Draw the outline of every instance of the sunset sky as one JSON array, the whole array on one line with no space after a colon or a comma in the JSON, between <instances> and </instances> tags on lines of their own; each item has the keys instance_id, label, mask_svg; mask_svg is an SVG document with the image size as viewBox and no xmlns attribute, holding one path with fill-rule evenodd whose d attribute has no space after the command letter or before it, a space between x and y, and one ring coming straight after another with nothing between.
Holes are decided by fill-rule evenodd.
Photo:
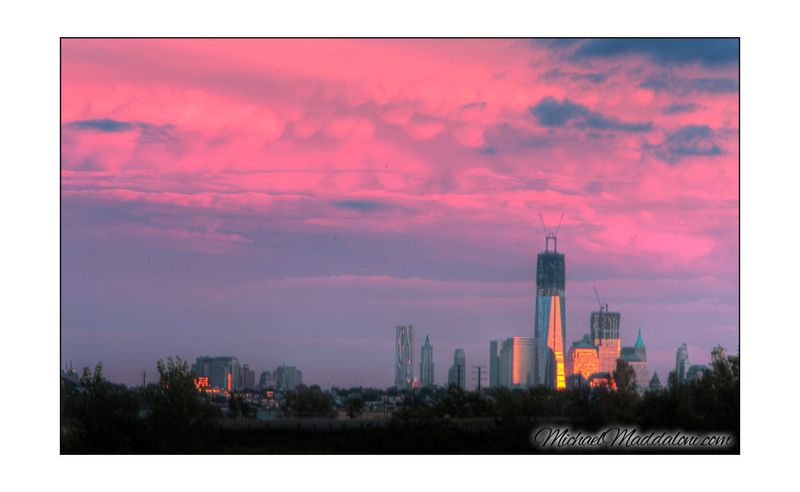
<instances>
[{"instance_id":1,"label":"sunset sky","mask_svg":"<svg viewBox=\"0 0 800 492\"><path fill-rule=\"evenodd\" d=\"M436 382L443 385L456 348L464 348L468 365L487 364L489 339L533 335L536 255L546 244L538 213L553 226L564 213L558 245L566 257L567 346L588 331L590 310L597 308L593 285L612 310L621 311L622 345L633 345L639 327L647 344L650 369L665 383L679 344L688 343L691 362L706 363L713 345L738 351L739 44L737 40L310 39L154 40L64 40L61 46L61 161L62 359L80 367L102 361L110 379L135 385L144 369L154 379L156 360L167 356L234 355L259 373L284 363L302 368L307 383L388 387L394 382L394 326L405 322L415 325L415 376L425 334L433 344Z\"/></svg>"}]
</instances>

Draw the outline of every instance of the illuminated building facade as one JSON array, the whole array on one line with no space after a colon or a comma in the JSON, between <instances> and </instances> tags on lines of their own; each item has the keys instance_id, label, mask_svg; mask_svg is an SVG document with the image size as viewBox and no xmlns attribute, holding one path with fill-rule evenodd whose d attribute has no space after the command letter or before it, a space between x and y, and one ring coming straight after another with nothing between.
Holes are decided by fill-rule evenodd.
<instances>
[{"instance_id":1,"label":"illuminated building facade","mask_svg":"<svg viewBox=\"0 0 800 492\"><path fill-rule=\"evenodd\" d=\"M619 331L621 315L617 312L609 312L607 303L601 306L599 311L592 311L590 321L590 335L594 344L598 348L599 371L611 373L616 369L616 362L620 355L621 346L620 341Z\"/></svg>"},{"instance_id":2,"label":"illuminated building facade","mask_svg":"<svg viewBox=\"0 0 800 492\"><path fill-rule=\"evenodd\" d=\"M433 349L428 337L427 335L425 341L422 347L420 365L420 387L432 387L434 384L434 372L433 353Z\"/></svg>"},{"instance_id":3,"label":"illuminated building facade","mask_svg":"<svg viewBox=\"0 0 800 492\"><path fill-rule=\"evenodd\" d=\"M585 335L582 339L572 344L568 353L566 364L566 371L568 376L575 376L573 385L577 385L581 386L588 381L591 375L600 371L599 364L598 350L592 342L589 335Z\"/></svg>"},{"instance_id":4,"label":"illuminated building facade","mask_svg":"<svg viewBox=\"0 0 800 492\"><path fill-rule=\"evenodd\" d=\"M466 368L465 353L463 349L458 348L454 352L454 362L448 373L448 386L453 385L459 386L463 389L466 389Z\"/></svg>"},{"instance_id":5,"label":"illuminated building facade","mask_svg":"<svg viewBox=\"0 0 800 492\"><path fill-rule=\"evenodd\" d=\"M690 365L688 353L687 344L683 343L677 350L676 355L676 368L675 370L677 383L680 384L686 382L688 369Z\"/></svg>"},{"instance_id":6,"label":"illuminated building facade","mask_svg":"<svg viewBox=\"0 0 800 492\"><path fill-rule=\"evenodd\" d=\"M535 383L534 370L534 363L536 346L534 338L526 337L511 337L504 340L492 341L490 345L490 385L506 387L520 387L531 386ZM499 344L500 348L499 354L496 351ZM497 370L493 369L493 363Z\"/></svg>"},{"instance_id":7,"label":"illuminated building facade","mask_svg":"<svg viewBox=\"0 0 800 492\"><path fill-rule=\"evenodd\" d=\"M411 389L414 381L413 368L413 326L409 325L401 325L396 327L396 354L395 377L395 386L399 389Z\"/></svg>"},{"instance_id":8,"label":"illuminated building facade","mask_svg":"<svg viewBox=\"0 0 800 492\"><path fill-rule=\"evenodd\" d=\"M646 347L643 341L640 328L638 332L637 339L633 347L622 347L620 354L620 359L627 362L634 371L636 378L636 387L639 392L643 392L647 389L650 377L647 365Z\"/></svg>"},{"instance_id":9,"label":"illuminated building facade","mask_svg":"<svg viewBox=\"0 0 800 492\"><path fill-rule=\"evenodd\" d=\"M537 269L535 319L534 337L535 341L534 374L536 383L559 389L565 388L564 341L566 337L565 282L565 256L557 251L557 237L548 234L546 238L546 250L537 255ZM554 250L550 251L550 241L552 241Z\"/></svg>"},{"instance_id":10,"label":"illuminated building facade","mask_svg":"<svg viewBox=\"0 0 800 492\"><path fill-rule=\"evenodd\" d=\"M235 391L241 389L241 367L237 358L228 356L218 357L201 356L197 358L193 367L196 377L207 377L209 387L216 389L228 391Z\"/></svg>"}]
</instances>

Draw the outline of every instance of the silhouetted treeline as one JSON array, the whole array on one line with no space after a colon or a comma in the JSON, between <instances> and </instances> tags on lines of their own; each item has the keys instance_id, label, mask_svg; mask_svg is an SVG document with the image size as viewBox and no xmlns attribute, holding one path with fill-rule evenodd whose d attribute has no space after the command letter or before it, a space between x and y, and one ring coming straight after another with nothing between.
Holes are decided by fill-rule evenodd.
<instances>
[{"instance_id":1,"label":"silhouetted treeline","mask_svg":"<svg viewBox=\"0 0 800 492\"><path fill-rule=\"evenodd\" d=\"M349 419L358 419L364 410L364 402L399 395L403 402L390 419L379 424L326 430L221 428L216 423L222 412L205 397L198 393L186 363L178 359L159 363L159 382L137 390L110 383L102 377L102 366L85 371L78 385L62 384L61 411L61 447L63 453L525 453L538 452L530 444L530 432L538 426L552 423L578 430L593 431L617 423L642 429L732 433L737 446L724 452L737 452L739 431L739 357L727 356L720 347L713 351L710 367L699 379L681 384L673 380L668 389L636 394L631 367L621 361L613 375L616 390L580 388L557 392L543 387L524 389L495 388L478 392L457 388L429 388L402 393L360 388L325 392L317 386L301 386L285 394L280 413L285 418L336 418L335 396ZM227 398L228 416L253 418L255 411L242 397Z\"/></svg>"}]
</instances>

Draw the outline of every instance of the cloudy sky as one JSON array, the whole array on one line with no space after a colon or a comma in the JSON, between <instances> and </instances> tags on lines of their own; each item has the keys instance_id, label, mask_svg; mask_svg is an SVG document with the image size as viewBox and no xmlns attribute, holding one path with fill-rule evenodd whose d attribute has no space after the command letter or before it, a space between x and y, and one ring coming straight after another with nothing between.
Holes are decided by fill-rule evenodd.
<instances>
[{"instance_id":1,"label":"cloudy sky","mask_svg":"<svg viewBox=\"0 0 800 492\"><path fill-rule=\"evenodd\" d=\"M425 335L431 335L438 383L444 383L455 347L465 348L468 365L488 363L488 340L533 334L536 253L545 247L539 212L553 225L564 214L558 249L567 256L567 344L587 333L589 314L596 305L593 284L612 309L622 312L622 345L632 345L641 327L652 367L664 382L679 343L687 342L692 361L705 362L716 343L736 352L738 345L738 121L739 117L738 40L62 40L61 174L62 280L62 358L80 367L102 361L111 380L137 384L145 368L152 379L156 360L174 353L191 360L200 355L233 355L259 372L284 362L303 368L307 383L388 386L393 383L394 325L409 322L416 327L415 365Z\"/></svg>"}]
</instances>

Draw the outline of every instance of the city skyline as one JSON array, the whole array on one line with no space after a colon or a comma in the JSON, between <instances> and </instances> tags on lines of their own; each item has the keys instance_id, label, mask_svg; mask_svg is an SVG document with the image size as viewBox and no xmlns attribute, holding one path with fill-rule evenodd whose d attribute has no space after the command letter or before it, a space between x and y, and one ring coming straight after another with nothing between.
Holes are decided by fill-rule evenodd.
<instances>
[{"instance_id":1,"label":"city skyline","mask_svg":"<svg viewBox=\"0 0 800 492\"><path fill-rule=\"evenodd\" d=\"M409 324L432 338L436 381L446 381L454 348L463 348L470 365L488 365L488 340L533 336L536 256L544 244L538 212L552 225L564 213L557 246L566 256L566 347L589 331L589 315L596 307L593 285L621 316L621 344L631 346L640 327L647 342L648 367L664 382L675 365L675 348L686 342L691 360L705 364L714 345L738 352L738 40L62 40L62 358L80 367L103 361L110 379L136 385L158 359L177 354L190 361L203 354L230 354L259 371L286 361L303 368L307 382L324 386L389 386L393 380L391 332L398 324Z\"/></svg>"}]
</instances>

